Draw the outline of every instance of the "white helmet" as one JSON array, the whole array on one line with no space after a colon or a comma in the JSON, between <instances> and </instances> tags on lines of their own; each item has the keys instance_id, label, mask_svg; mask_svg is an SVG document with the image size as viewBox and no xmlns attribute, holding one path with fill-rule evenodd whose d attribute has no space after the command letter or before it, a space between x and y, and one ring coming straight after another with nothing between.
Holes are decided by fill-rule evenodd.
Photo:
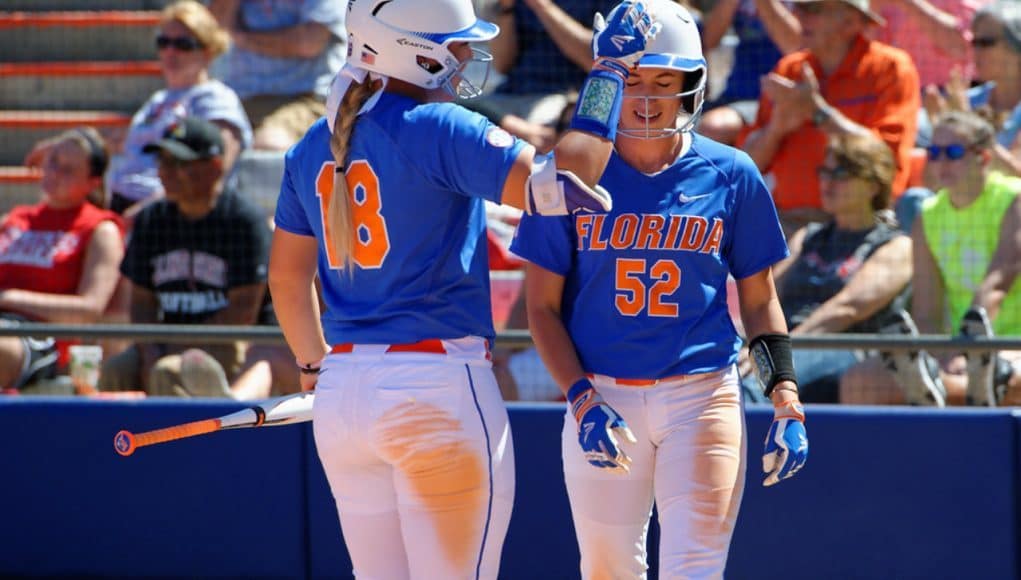
<instances>
[{"instance_id":1,"label":"white helmet","mask_svg":"<svg viewBox=\"0 0 1021 580\"><path fill-rule=\"evenodd\" d=\"M619 130L625 136L645 139L668 137L680 132L690 131L697 121L704 104L707 76L707 64L703 55L699 32L694 18L687 9L672 0L645 0L650 17L663 26L658 34L649 42L643 55L636 65L640 68L661 68L685 72L682 92L670 96L658 97L639 97L644 99L665 98L680 98L682 105L677 127L671 129Z\"/></svg>"},{"instance_id":2,"label":"white helmet","mask_svg":"<svg viewBox=\"0 0 1021 580\"><path fill-rule=\"evenodd\" d=\"M494 24L477 18L471 0L349 0L346 21L349 45L348 62L354 66L411 83L427 89L445 88L452 94L467 98L479 95L486 79L477 87L462 76L457 87L450 86L450 79L470 62L487 62L492 59L487 53L473 49L473 59L462 63L447 49L450 43L461 41L473 42L490 40L498 34L499 28Z\"/></svg>"}]
</instances>

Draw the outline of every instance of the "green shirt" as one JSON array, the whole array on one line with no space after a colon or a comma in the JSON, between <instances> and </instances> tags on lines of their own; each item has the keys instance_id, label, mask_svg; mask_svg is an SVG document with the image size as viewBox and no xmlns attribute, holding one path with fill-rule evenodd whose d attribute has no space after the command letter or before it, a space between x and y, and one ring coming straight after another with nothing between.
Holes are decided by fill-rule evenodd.
<instances>
[{"instance_id":1,"label":"green shirt","mask_svg":"<svg viewBox=\"0 0 1021 580\"><path fill-rule=\"evenodd\" d=\"M1007 210L1021 190L1021 178L1010 177L991 171L980 196L967 207L957 208L952 205L948 192L944 189L924 202L921 211L924 234L939 270L945 290L949 316L948 321L954 325L943 330L950 332L958 327L963 314L971 304L975 293L985 276L1000 238L1002 222ZM1021 335L1021 286L1015 283L1011 287L993 324L994 333L999 336Z\"/></svg>"}]
</instances>

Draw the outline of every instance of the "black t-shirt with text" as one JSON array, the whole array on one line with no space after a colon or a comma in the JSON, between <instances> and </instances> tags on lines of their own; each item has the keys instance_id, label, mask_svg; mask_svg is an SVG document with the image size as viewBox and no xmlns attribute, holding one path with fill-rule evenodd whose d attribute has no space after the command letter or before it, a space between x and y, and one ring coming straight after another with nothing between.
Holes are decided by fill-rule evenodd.
<instances>
[{"instance_id":1,"label":"black t-shirt with text","mask_svg":"<svg viewBox=\"0 0 1021 580\"><path fill-rule=\"evenodd\" d=\"M261 212L255 205L231 190L225 190L220 196L214 209L202 218L193 221L179 213L176 203L161 200L144 209L137 217L120 271L135 284L154 292L158 297L162 322L186 324L201 322L228 305L227 292L233 288L266 281L270 240L270 230Z\"/></svg>"}]
</instances>

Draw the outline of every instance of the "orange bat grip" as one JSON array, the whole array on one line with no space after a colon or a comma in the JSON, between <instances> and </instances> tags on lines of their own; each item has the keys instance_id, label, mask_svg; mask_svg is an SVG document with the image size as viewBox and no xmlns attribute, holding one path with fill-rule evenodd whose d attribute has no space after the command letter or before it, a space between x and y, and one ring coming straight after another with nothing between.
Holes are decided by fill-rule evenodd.
<instances>
[{"instance_id":1,"label":"orange bat grip","mask_svg":"<svg viewBox=\"0 0 1021 580\"><path fill-rule=\"evenodd\" d=\"M134 447L137 448L214 432L221 428L221 419L215 418L197 421L142 433L134 435Z\"/></svg>"}]
</instances>

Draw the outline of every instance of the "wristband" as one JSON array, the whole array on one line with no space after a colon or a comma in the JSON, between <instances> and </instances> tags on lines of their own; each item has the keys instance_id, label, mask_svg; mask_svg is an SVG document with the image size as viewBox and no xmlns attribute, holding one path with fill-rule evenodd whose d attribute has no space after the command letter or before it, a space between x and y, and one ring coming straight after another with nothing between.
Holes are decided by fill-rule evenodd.
<instances>
[{"instance_id":1,"label":"wristband","mask_svg":"<svg viewBox=\"0 0 1021 580\"><path fill-rule=\"evenodd\" d=\"M781 381L790 380L796 384L796 377L792 357L791 341L789 335L776 333L761 334L750 342L749 352L756 365L757 375L764 388L764 393L766 397L770 396L775 386Z\"/></svg>"},{"instance_id":2,"label":"wristband","mask_svg":"<svg viewBox=\"0 0 1021 580\"><path fill-rule=\"evenodd\" d=\"M827 105L818 107L813 111L812 120L813 125L817 127L821 126L831 118L833 114L833 109Z\"/></svg>"},{"instance_id":3,"label":"wristband","mask_svg":"<svg viewBox=\"0 0 1021 580\"><path fill-rule=\"evenodd\" d=\"M794 418L804 423L805 421L804 407L800 402L794 401L789 401L781 404L774 405L774 415L776 419L789 418Z\"/></svg>"},{"instance_id":4,"label":"wristband","mask_svg":"<svg viewBox=\"0 0 1021 580\"><path fill-rule=\"evenodd\" d=\"M614 141L619 121L625 81L619 70L599 67L595 67L586 78L580 93L569 128L594 134L610 141Z\"/></svg>"},{"instance_id":5,"label":"wristband","mask_svg":"<svg viewBox=\"0 0 1021 580\"><path fill-rule=\"evenodd\" d=\"M581 378L569 388L566 397L580 430L581 417L591 408L600 402L601 399L588 378Z\"/></svg>"},{"instance_id":6,"label":"wristband","mask_svg":"<svg viewBox=\"0 0 1021 580\"><path fill-rule=\"evenodd\" d=\"M307 363L303 364L297 358L295 361L298 367L301 374L311 375L315 374L319 374L320 370L320 366L315 366L311 363Z\"/></svg>"}]
</instances>

